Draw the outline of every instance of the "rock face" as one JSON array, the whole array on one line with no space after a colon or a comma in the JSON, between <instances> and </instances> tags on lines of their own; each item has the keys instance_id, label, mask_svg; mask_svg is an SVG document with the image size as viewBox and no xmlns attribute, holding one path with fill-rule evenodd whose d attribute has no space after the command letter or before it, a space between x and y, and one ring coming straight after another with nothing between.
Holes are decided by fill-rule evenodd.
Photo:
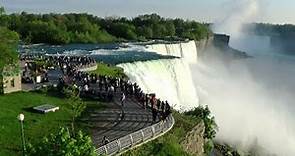
<instances>
[{"instance_id":1,"label":"rock face","mask_svg":"<svg viewBox=\"0 0 295 156\"><path fill-rule=\"evenodd\" d=\"M291 35L274 36L271 37L271 44L272 48L274 48L281 51L288 52L293 52L293 55L295 50L295 45L294 43L295 39L295 35L293 34L289 34Z\"/></svg>"},{"instance_id":2,"label":"rock face","mask_svg":"<svg viewBox=\"0 0 295 156\"><path fill-rule=\"evenodd\" d=\"M182 145L183 149L187 151L189 153L193 155L199 156L203 156L204 154L204 149L203 147L205 143L205 139L203 138L205 130L205 127L203 122L201 122L193 128L187 135L185 139L182 143Z\"/></svg>"}]
</instances>

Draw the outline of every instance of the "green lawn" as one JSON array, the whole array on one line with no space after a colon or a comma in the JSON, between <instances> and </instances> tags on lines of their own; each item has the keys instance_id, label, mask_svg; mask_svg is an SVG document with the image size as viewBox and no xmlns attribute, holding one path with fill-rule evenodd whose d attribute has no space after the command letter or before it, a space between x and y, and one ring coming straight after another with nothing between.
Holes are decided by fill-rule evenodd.
<instances>
[{"instance_id":1,"label":"green lawn","mask_svg":"<svg viewBox=\"0 0 295 156\"><path fill-rule=\"evenodd\" d=\"M55 97L40 93L32 92L19 92L5 95L0 95L0 156L20 155L21 144L20 133L20 125L17 119L18 114L22 112L25 116L24 126L25 128L25 136L27 142L36 143L45 136L51 133L56 131L61 126L70 126L70 114L69 109L70 107L66 104L64 99L62 98ZM42 104L52 104L60 107L60 110L56 112L51 112L47 114L41 114L32 112L30 108ZM87 101L87 106L90 106L85 110L90 109L101 109L101 106L97 105L97 102L91 101ZM81 124L78 122L76 126L76 131L78 128L87 131L87 124ZM85 112L84 115L88 115Z\"/></svg>"},{"instance_id":2,"label":"green lawn","mask_svg":"<svg viewBox=\"0 0 295 156\"><path fill-rule=\"evenodd\" d=\"M122 68L116 66L110 65L103 63L97 63L98 67L97 70L89 72L90 73L94 73L95 75L95 73L100 75L104 75L114 77L118 77L122 78L126 77Z\"/></svg>"}]
</instances>

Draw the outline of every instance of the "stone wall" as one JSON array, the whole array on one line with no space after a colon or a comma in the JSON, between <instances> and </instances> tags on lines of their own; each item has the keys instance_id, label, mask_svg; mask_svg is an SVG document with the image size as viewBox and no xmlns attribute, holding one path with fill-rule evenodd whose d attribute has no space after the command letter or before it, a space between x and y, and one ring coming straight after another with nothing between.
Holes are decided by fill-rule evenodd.
<instances>
[{"instance_id":1,"label":"stone wall","mask_svg":"<svg viewBox=\"0 0 295 156\"><path fill-rule=\"evenodd\" d=\"M215 46L219 47L228 46L230 38L230 36L223 34L214 34L214 38L213 42Z\"/></svg>"},{"instance_id":2,"label":"stone wall","mask_svg":"<svg viewBox=\"0 0 295 156\"><path fill-rule=\"evenodd\" d=\"M2 83L3 87L3 92L4 94L13 92L20 91L21 89L21 76L19 73L18 75L12 76L3 76L3 85Z\"/></svg>"},{"instance_id":3,"label":"stone wall","mask_svg":"<svg viewBox=\"0 0 295 156\"><path fill-rule=\"evenodd\" d=\"M185 139L182 143L182 148L183 146L184 150L193 155L198 156L203 156L204 154L204 148L203 148L205 143L205 139L203 138L205 130L205 127L203 122L201 122L193 128L189 133L188 132Z\"/></svg>"}]
</instances>

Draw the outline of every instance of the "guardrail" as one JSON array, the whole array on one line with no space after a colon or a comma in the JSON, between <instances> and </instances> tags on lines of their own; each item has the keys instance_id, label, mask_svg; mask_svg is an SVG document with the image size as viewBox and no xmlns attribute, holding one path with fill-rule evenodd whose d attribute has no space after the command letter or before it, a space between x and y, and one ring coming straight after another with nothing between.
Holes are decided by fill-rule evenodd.
<instances>
[{"instance_id":1,"label":"guardrail","mask_svg":"<svg viewBox=\"0 0 295 156\"><path fill-rule=\"evenodd\" d=\"M142 129L125 136L111 142L107 144L96 149L96 153L99 155L110 155L121 154L129 150L142 144L157 138L162 135L169 131L173 126L175 122L173 117L171 113L164 121L161 121L155 124Z\"/></svg>"},{"instance_id":2,"label":"guardrail","mask_svg":"<svg viewBox=\"0 0 295 156\"><path fill-rule=\"evenodd\" d=\"M76 70L84 72L90 71L93 71L97 69L97 64L96 63L97 62L86 65L78 67L78 69Z\"/></svg>"}]
</instances>

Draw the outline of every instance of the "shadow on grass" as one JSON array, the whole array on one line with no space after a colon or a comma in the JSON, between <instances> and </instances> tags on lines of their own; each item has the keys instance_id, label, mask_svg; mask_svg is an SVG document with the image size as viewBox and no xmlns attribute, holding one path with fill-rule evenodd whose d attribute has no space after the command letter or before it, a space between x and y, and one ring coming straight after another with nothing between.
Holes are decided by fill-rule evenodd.
<instances>
[{"instance_id":1,"label":"shadow on grass","mask_svg":"<svg viewBox=\"0 0 295 156\"><path fill-rule=\"evenodd\" d=\"M33 107L25 107L27 108L22 108L22 110L30 113L33 113L44 114L39 112L38 111L33 109Z\"/></svg>"},{"instance_id":2,"label":"shadow on grass","mask_svg":"<svg viewBox=\"0 0 295 156\"><path fill-rule=\"evenodd\" d=\"M42 88L37 90L35 90L29 92L36 93L46 95L50 97L54 97L63 99L64 98L65 98L64 94L62 92L62 88L58 87L50 87L46 88Z\"/></svg>"},{"instance_id":3,"label":"shadow on grass","mask_svg":"<svg viewBox=\"0 0 295 156\"><path fill-rule=\"evenodd\" d=\"M8 146L5 144L1 144L0 142L0 145L2 149L6 149L8 151L14 151L12 152L17 153L21 152L21 149L17 147ZM21 146L21 141L20 144L19 146Z\"/></svg>"}]
</instances>

